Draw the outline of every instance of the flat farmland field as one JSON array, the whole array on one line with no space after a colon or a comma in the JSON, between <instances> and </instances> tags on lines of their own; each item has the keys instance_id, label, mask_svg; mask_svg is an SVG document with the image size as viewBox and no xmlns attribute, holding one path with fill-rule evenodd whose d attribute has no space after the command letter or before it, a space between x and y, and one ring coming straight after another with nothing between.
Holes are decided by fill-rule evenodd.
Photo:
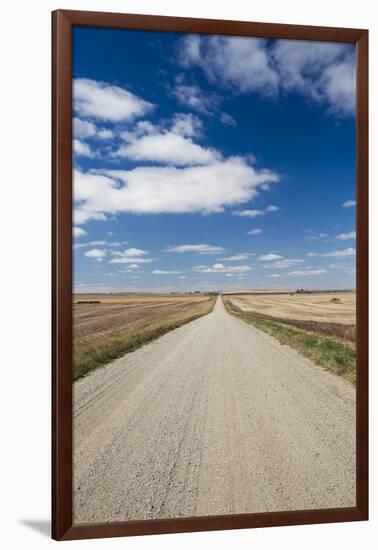
<instances>
[{"instance_id":1,"label":"flat farmland field","mask_svg":"<svg viewBox=\"0 0 378 550\"><path fill-rule=\"evenodd\" d=\"M356 316L356 292L336 292L338 293L327 292L327 293L269 294L239 295L229 296L230 300L244 311L251 311L274 317L307 321L326 322L337 323L347 325L354 325Z\"/></svg>"},{"instance_id":2,"label":"flat farmland field","mask_svg":"<svg viewBox=\"0 0 378 550\"><path fill-rule=\"evenodd\" d=\"M190 294L182 295L137 294L74 294L73 299L73 347L74 363L73 375L74 379L79 378L94 368L105 364L121 356L125 353L136 349L145 343L169 331L210 312L214 306L215 296Z\"/></svg>"}]
</instances>

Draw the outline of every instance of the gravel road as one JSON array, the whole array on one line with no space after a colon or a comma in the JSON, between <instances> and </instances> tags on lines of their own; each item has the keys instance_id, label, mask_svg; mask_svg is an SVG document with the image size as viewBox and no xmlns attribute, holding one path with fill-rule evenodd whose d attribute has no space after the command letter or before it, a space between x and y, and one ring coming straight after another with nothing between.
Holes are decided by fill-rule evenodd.
<instances>
[{"instance_id":1,"label":"gravel road","mask_svg":"<svg viewBox=\"0 0 378 550\"><path fill-rule=\"evenodd\" d=\"M82 523L289 510L355 506L355 389L341 379L322 370L272 338L228 314L219 298L213 312L170 333L74 383L74 522Z\"/></svg>"}]
</instances>

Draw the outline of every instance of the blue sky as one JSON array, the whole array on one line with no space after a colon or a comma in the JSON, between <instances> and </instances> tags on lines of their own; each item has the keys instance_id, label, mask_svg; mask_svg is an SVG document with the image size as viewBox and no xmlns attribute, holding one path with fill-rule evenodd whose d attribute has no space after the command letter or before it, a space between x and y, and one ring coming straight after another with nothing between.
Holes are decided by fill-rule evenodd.
<instances>
[{"instance_id":1,"label":"blue sky","mask_svg":"<svg viewBox=\"0 0 378 550\"><path fill-rule=\"evenodd\" d=\"M74 111L74 275L75 292L108 291L176 291L259 288L355 288L355 48L344 44L185 35L170 33L84 28L75 28L73 41Z\"/></svg>"}]
</instances>

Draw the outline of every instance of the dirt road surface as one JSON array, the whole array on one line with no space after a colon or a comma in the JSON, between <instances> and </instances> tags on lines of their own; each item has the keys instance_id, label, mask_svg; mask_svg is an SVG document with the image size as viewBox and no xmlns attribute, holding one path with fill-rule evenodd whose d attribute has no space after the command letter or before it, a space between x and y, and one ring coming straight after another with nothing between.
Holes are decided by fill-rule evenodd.
<instances>
[{"instance_id":1,"label":"dirt road surface","mask_svg":"<svg viewBox=\"0 0 378 550\"><path fill-rule=\"evenodd\" d=\"M335 376L324 371L268 336L227 313L219 298L213 312L178 329L76 382L74 388L74 522L81 523L242 513L355 506L355 389Z\"/></svg>"}]
</instances>

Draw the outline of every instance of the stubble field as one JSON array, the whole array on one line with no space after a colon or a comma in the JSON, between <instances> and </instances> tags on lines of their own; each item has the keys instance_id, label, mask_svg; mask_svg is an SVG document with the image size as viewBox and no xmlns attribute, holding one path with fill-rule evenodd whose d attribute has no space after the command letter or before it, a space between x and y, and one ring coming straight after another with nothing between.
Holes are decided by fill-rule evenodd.
<instances>
[{"instance_id":1,"label":"stubble field","mask_svg":"<svg viewBox=\"0 0 378 550\"><path fill-rule=\"evenodd\" d=\"M326 292L324 293L309 293L265 294L235 295L229 296L230 300L244 311L249 311L274 317L307 321L313 321L323 323L336 323L346 325L354 325L356 314L356 292Z\"/></svg>"}]
</instances>

